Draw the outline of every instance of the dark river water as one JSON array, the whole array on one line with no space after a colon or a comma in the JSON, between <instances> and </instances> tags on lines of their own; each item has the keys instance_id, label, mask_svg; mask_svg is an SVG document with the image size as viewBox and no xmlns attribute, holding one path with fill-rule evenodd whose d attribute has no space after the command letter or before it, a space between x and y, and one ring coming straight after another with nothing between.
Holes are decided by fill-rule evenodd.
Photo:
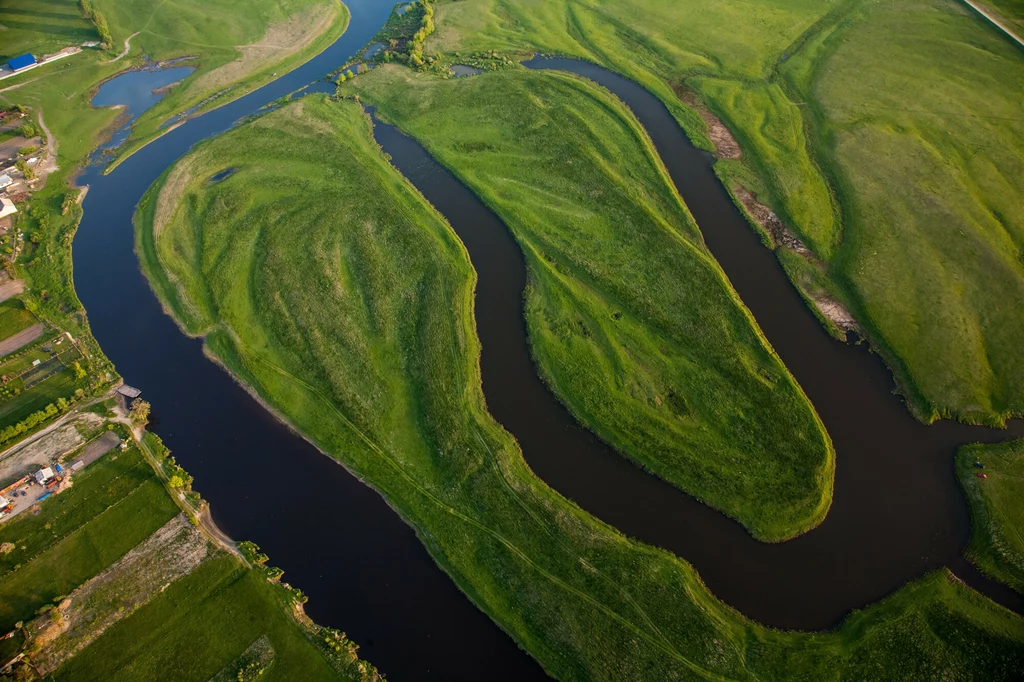
<instances>
[{"instance_id":1,"label":"dark river water","mask_svg":"<svg viewBox=\"0 0 1024 682\"><path fill-rule=\"evenodd\" d=\"M838 454L835 500L826 522L803 537L777 545L758 544L737 524L633 466L579 426L539 381L528 351L522 312L524 265L520 251L499 220L415 142L379 123L375 133L396 164L448 219L465 243L479 276L476 307L485 391L490 412L518 439L532 468L546 481L592 513L633 536L665 548L694 563L715 594L757 620L780 627L817 628L833 625L848 610L870 603L929 570L944 565L981 590L1014 607L1013 593L983 579L961 558L968 531L968 511L953 476L953 452L961 442L1006 440L1008 432L943 422L927 428L912 419L892 390L891 374L866 349L837 343L826 335L731 202L711 170L709 156L693 148L660 102L634 83L591 65L559 59L530 65L576 71L605 85L625 100L647 128L713 252L772 343L810 397L829 430ZM153 406L153 428L195 478L195 488L210 502L214 520L233 538L255 540L286 573L285 579L310 596L306 611L318 622L343 629L363 647L362 654L394 680L523 680L544 678L541 668L465 598L426 553L414 533L374 491L277 422L202 353L201 342L184 336L161 308L138 268L131 216L144 191L192 145L336 68L370 41L392 11L388 1L353 0L351 24L342 38L308 64L235 102L191 120L140 150L105 177L92 165L80 181L90 186L74 248L75 283L97 340L129 384L140 387Z\"/></svg>"}]
</instances>

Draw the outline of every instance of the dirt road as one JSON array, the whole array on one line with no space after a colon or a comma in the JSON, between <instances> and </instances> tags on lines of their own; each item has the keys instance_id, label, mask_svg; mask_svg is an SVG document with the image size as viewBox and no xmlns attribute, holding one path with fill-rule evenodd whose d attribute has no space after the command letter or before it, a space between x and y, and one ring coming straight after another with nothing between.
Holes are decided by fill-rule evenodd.
<instances>
[{"instance_id":1,"label":"dirt road","mask_svg":"<svg viewBox=\"0 0 1024 682\"><path fill-rule=\"evenodd\" d=\"M15 334L0 342L0 357L6 356L42 336L45 330L44 323L38 323L30 327Z\"/></svg>"}]
</instances>

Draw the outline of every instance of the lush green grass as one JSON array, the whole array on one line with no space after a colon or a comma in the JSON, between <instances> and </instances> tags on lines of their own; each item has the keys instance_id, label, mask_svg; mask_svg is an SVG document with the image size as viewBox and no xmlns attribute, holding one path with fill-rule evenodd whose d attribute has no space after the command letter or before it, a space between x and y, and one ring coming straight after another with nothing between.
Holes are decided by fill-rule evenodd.
<instances>
[{"instance_id":1,"label":"lush green grass","mask_svg":"<svg viewBox=\"0 0 1024 682\"><path fill-rule=\"evenodd\" d=\"M30 52L38 58L70 46L77 46L87 41L99 40L95 27L82 16L77 0L0 0L0 31L0 63L6 64L9 58ZM0 87L6 86L9 82L5 79Z\"/></svg>"},{"instance_id":2,"label":"lush green grass","mask_svg":"<svg viewBox=\"0 0 1024 682\"><path fill-rule=\"evenodd\" d=\"M0 340L5 339L31 326L37 322L36 318L30 312L26 310L22 301L15 298L0 303Z\"/></svg>"},{"instance_id":3,"label":"lush green grass","mask_svg":"<svg viewBox=\"0 0 1024 682\"><path fill-rule=\"evenodd\" d=\"M273 662L261 680L318 680L343 679L289 613L282 587L266 581L258 571L248 569L230 556L219 554L209 559L187 576L174 583L151 602L115 625L85 650L59 669L52 678L56 680L191 680L205 682L234 661L258 638L266 635L273 649Z\"/></svg>"},{"instance_id":4,"label":"lush green grass","mask_svg":"<svg viewBox=\"0 0 1024 682\"><path fill-rule=\"evenodd\" d=\"M199 146L161 181L163 206L150 194L139 211L139 253L158 293L190 331L208 330L207 347L308 436L379 490L417 530L430 552L461 588L555 676L562 680L685 679L700 677L827 680L896 677L910 668L1011 680L1024 663L1024 622L938 572L851 619L838 632L812 635L773 632L757 626L714 599L688 564L666 553L629 540L561 498L530 472L513 440L490 419L483 406L472 312L473 271L464 250L440 217L390 168L370 136L369 123L356 105L306 97ZM211 185L207 179L225 168L239 169L224 181ZM155 212L161 229L155 245L152 231Z\"/></svg>"},{"instance_id":5,"label":"lush green grass","mask_svg":"<svg viewBox=\"0 0 1024 682\"><path fill-rule=\"evenodd\" d=\"M0 630L9 630L16 622L30 619L39 608L61 598L117 560L178 513L176 505L162 490L162 486L156 479L150 479L47 549L0 578Z\"/></svg>"},{"instance_id":6,"label":"lush green grass","mask_svg":"<svg viewBox=\"0 0 1024 682\"><path fill-rule=\"evenodd\" d=\"M928 2L888 3L853 14L827 35L813 41L785 67L815 105L809 108L823 137L822 154L835 177L847 219L846 239L829 273L845 286L860 309L860 318L894 361L898 374L926 417L951 415L982 420L1024 411L1024 330L1019 313L1024 307L1024 206L1018 199L1024 192L1024 62L1017 50L955 4Z\"/></svg>"},{"instance_id":7,"label":"lush green grass","mask_svg":"<svg viewBox=\"0 0 1024 682\"><path fill-rule=\"evenodd\" d=\"M628 110L600 88L569 75L516 70L442 81L428 76L413 78L410 69L391 65L359 77L351 87L421 141L504 219L526 253L530 284L525 308L533 353L547 382L583 423L642 465L744 523L758 537L774 541L795 535L819 523L830 505L833 465L831 446L804 396L762 337L706 248L646 136Z\"/></svg>"},{"instance_id":8,"label":"lush green grass","mask_svg":"<svg viewBox=\"0 0 1024 682\"><path fill-rule=\"evenodd\" d=\"M708 144L702 123L678 101L670 86L682 84L693 90L726 122L744 148L743 160L724 163L723 175L756 191L825 263L824 272L891 364L916 414L925 420L943 416L989 421L1024 412L1024 329L1014 313L1021 309L1024 275L1021 258L1024 218L1018 197L1024 192L1024 106L1019 95L1024 86L1024 63L1017 48L961 4L948 0L819 3L773 0L744 4L621 0L559 1L467 0L441 4L427 53L494 49L558 52L593 60L638 80L664 100L697 143ZM1020 16L1012 3L1001 3L1005 13Z\"/></svg>"},{"instance_id":9,"label":"lush green grass","mask_svg":"<svg viewBox=\"0 0 1024 682\"><path fill-rule=\"evenodd\" d=\"M970 502L972 513L972 535L968 552L971 559L986 573L1024 594L1024 441L1019 440L989 446L975 445L963 448L957 456L957 474ZM975 461L984 464L984 469L975 468ZM987 474L987 479L978 478L979 473Z\"/></svg>"},{"instance_id":10,"label":"lush green grass","mask_svg":"<svg viewBox=\"0 0 1024 682\"><path fill-rule=\"evenodd\" d=\"M117 50L121 49L122 41L135 32L140 32L132 41L132 55L146 55L155 60L187 56L196 58L187 63L199 68L135 123L132 138L125 150L127 154L161 132L161 125L179 112L197 106L204 110L237 98L305 62L335 41L348 25L349 12L339 0L224 0L214 3L197 0L177 0L173 4L157 0L92 0L109 21Z\"/></svg>"}]
</instances>

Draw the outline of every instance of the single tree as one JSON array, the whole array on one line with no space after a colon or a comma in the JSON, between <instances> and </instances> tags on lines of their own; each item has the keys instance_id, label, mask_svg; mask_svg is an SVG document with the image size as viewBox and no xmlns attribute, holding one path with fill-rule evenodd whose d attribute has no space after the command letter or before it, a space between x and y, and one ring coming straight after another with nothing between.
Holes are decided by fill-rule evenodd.
<instances>
[{"instance_id":1,"label":"single tree","mask_svg":"<svg viewBox=\"0 0 1024 682\"><path fill-rule=\"evenodd\" d=\"M133 424L144 426L148 424L151 407L149 403L141 398L135 398L131 404L129 416Z\"/></svg>"}]
</instances>

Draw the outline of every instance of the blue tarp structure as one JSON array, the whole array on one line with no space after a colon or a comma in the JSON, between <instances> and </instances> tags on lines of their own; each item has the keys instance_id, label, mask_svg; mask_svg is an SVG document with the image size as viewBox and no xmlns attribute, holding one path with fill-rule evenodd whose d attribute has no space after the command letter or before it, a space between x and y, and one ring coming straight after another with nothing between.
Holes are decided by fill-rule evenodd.
<instances>
[{"instance_id":1,"label":"blue tarp structure","mask_svg":"<svg viewBox=\"0 0 1024 682\"><path fill-rule=\"evenodd\" d=\"M8 66L14 71L35 64L36 60L32 54L26 54L10 59L8 62Z\"/></svg>"}]
</instances>

